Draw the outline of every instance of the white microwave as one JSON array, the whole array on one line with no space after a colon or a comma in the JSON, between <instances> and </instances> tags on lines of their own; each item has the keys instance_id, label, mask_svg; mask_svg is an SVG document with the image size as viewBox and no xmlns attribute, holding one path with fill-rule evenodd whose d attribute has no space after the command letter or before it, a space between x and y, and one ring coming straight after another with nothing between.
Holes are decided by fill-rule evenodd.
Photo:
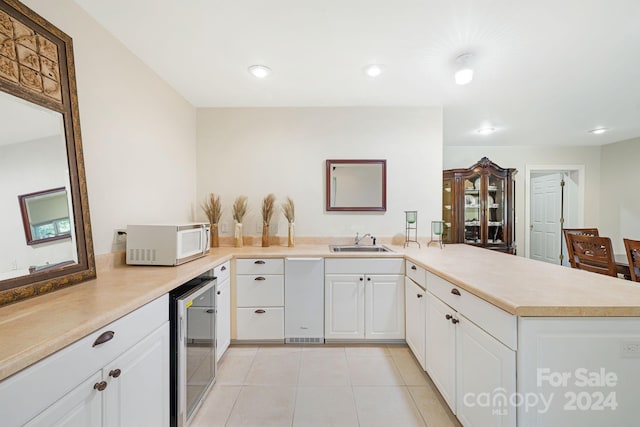
<instances>
[{"instance_id":1,"label":"white microwave","mask_svg":"<svg viewBox=\"0 0 640 427\"><path fill-rule=\"evenodd\" d=\"M186 223L184 224L149 225L127 225L126 240L126 263L132 265L142 265L175 266L203 256L209 252L210 240L210 225L206 223Z\"/></svg>"}]
</instances>

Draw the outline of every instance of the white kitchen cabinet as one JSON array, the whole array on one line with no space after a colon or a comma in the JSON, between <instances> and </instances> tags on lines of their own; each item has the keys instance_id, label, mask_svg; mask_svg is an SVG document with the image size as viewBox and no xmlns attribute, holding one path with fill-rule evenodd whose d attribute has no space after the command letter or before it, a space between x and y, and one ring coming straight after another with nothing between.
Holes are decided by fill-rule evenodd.
<instances>
[{"instance_id":1,"label":"white kitchen cabinet","mask_svg":"<svg viewBox=\"0 0 640 427\"><path fill-rule=\"evenodd\" d=\"M364 339L365 335L364 296L365 287L363 282L364 280L364 275L325 275L325 339Z\"/></svg>"},{"instance_id":2,"label":"white kitchen cabinet","mask_svg":"<svg viewBox=\"0 0 640 427\"><path fill-rule=\"evenodd\" d=\"M166 295L157 299L6 379L0 383L0 399L2 411L2 424L9 426L27 425L40 426L58 425L63 426L137 426L144 425L169 426L169 346L168 299ZM99 343L98 337L111 337Z\"/></svg>"},{"instance_id":3,"label":"white kitchen cabinet","mask_svg":"<svg viewBox=\"0 0 640 427\"><path fill-rule=\"evenodd\" d=\"M236 314L237 340L254 341L284 342L284 258L267 258L265 259L236 259Z\"/></svg>"},{"instance_id":4,"label":"white kitchen cabinet","mask_svg":"<svg viewBox=\"0 0 640 427\"><path fill-rule=\"evenodd\" d=\"M427 293L426 339L425 364L426 370L443 397L453 412L456 413L455 369L456 353L455 326L451 321L454 311L431 293Z\"/></svg>"},{"instance_id":5,"label":"white kitchen cabinet","mask_svg":"<svg viewBox=\"0 0 640 427\"><path fill-rule=\"evenodd\" d=\"M404 339L405 328L404 311L404 263L402 259L325 259L325 339L350 340L399 340Z\"/></svg>"},{"instance_id":6,"label":"white kitchen cabinet","mask_svg":"<svg viewBox=\"0 0 640 427\"><path fill-rule=\"evenodd\" d=\"M217 312L216 319L216 337L217 341L216 350L216 359L219 361L229 346L231 333L230 328L231 311L230 288L230 263L226 262L214 268L214 275L217 279L216 290Z\"/></svg>"},{"instance_id":7,"label":"white kitchen cabinet","mask_svg":"<svg viewBox=\"0 0 640 427\"><path fill-rule=\"evenodd\" d=\"M406 317L405 328L406 342L423 369L425 369L425 345L426 323L426 290L417 284L409 277L405 277L405 313Z\"/></svg>"},{"instance_id":8,"label":"white kitchen cabinet","mask_svg":"<svg viewBox=\"0 0 640 427\"><path fill-rule=\"evenodd\" d=\"M516 426L516 408L506 405L499 406L505 399L509 400L516 392L516 352L496 337L501 335L506 342L515 337L515 317L510 315L428 272L427 283L426 362L426 369L452 411L465 426L501 426Z\"/></svg>"}]
</instances>

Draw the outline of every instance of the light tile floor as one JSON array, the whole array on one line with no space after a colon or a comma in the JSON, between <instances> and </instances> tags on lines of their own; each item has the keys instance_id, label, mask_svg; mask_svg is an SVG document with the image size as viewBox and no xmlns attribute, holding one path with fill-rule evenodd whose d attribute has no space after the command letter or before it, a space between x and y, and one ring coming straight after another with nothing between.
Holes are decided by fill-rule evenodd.
<instances>
[{"instance_id":1,"label":"light tile floor","mask_svg":"<svg viewBox=\"0 0 640 427\"><path fill-rule=\"evenodd\" d=\"M254 427L273 426L305 427L346 426L359 426L408 427L417 426L440 427L460 427L428 376L424 373L406 345L276 345L246 346L231 346L220 361L216 382L192 423L191 427L238 426Z\"/></svg>"}]
</instances>

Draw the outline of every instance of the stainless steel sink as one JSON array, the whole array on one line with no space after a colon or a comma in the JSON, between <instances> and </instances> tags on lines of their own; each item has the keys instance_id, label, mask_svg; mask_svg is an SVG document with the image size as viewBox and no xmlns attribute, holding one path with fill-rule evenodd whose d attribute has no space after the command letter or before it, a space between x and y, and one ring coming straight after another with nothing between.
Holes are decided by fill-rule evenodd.
<instances>
[{"instance_id":1,"label":"stainless steel sink","mask_svg":"<svg viewBox=\"0 0 640 427\"><path fill-rule=\"evenodd\" d=\"M358 252L373 253L390 252L394 251L384 246L378 245L330 245L331 252Z\"/></svg>"}]
</instances>

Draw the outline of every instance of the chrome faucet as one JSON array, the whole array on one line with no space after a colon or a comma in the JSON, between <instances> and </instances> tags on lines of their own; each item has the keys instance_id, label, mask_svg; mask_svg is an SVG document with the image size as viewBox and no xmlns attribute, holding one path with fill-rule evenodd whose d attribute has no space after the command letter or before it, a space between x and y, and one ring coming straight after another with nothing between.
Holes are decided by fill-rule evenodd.
<instances>
[{"instance_id":1,"label":"chrome faucet","mask_svg":"<svg viewBox=\"0 0 640 427\"><path fill-rule=\"evenodd\" d=\"M354 243L354 245L359 245L360 241L365 238L369 236L372 240L374 246L376 243L376 238L369 233L367 233L361 237L359 237L359 233L357 231Z\"/></svg>"}]
</instances>

